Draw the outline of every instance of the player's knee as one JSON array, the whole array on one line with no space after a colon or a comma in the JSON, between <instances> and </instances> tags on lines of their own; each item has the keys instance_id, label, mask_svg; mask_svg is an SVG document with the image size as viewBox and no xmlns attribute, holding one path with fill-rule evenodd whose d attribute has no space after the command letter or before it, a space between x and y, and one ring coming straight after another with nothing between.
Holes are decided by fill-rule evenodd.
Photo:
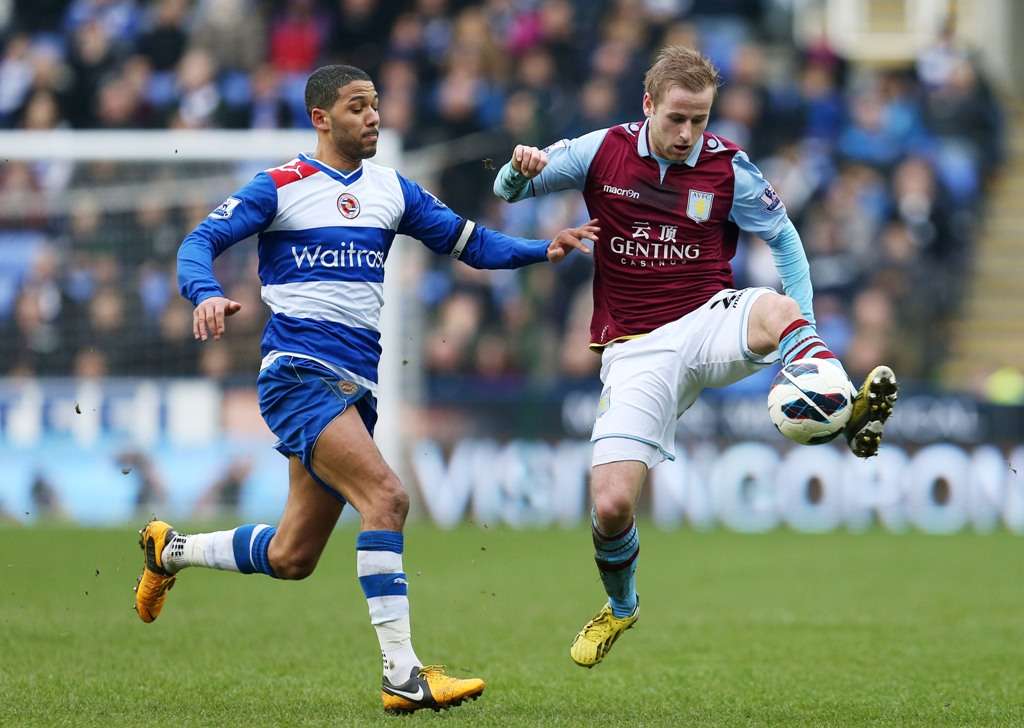
<instances>
[{"instance_id":1,"label":"player's knee","mask_svg":"<svg viewBox=\"0 0 1024 728\"><path fill-rule=\"evenodd\" d=\"M794 321L803 317L800 308L796 301L788 296L773 293L762 295L754 305L748 331L748 347L757 354L768 354L777 347L781 332Z\"/></svg>"},{"instance_id":2,"label":"player's knee","mask_svg":"<svg viewBox=\"0 0 1024 728\"><path fill-rule=\"evenodd\" d=\"M289 580L298 580L305 579L313 573L318 562L319 554L307 549L296 549L275 551L272 544L268 552L268 557L275 576L280 579Z\"/></svg>"},{"instance_id":3,"label":"player's knee","mask_svg":"<svg viewBox=\"0 0 1024 728\"><path fill-rule=\"evenodd\" d=\"M594 501L595 512L598 524L607 535L612 535L608 531L619 531L626 527L632 519L634 504L632 499L627 492L620 492L614 489L605 489L595 494Z\"/></svg>"},{"instance_id":4,"label":"player's knee","mask_svg":"<svg viewBox=\"0 0 1024 728\"><path fill-rule=\"evenodd\" d=\"M389 473L380 480L378 485L374 490L374 496L370 508L374 520L389 530L402 530L410 505L409 497L398 478L393 473Z\"/></svg>"},{"instance_id":5,"label":"player's knee","mask_svg":"<svg viewBox=\"0 0 1024 728\"><path fill-rule=\"evenodd\" d=\"M787 326L795 320L802 317L802 313L798 304L793 298L783 295L779 295L774 307L777 320L781 322L783 327Z\"/></svg>"},{"instance_id":6,"label":"player's knee","mask_svg":"<svg viewBox=\"0 0 1024 728\"><path fill-rule=\"evenodd\" d=\"M403 524L407 516L410 505L410 500L408 495L397 478L394 478L394 482L393 486L389 488L384 505L388 513L392 515L396 520Z\"/></svg>"}]
</instances>

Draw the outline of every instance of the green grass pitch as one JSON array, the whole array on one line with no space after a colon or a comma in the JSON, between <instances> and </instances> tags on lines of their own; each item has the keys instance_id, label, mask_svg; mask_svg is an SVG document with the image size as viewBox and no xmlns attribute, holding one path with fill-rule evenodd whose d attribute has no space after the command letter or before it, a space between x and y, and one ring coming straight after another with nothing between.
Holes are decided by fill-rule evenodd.
<instances>
[{"instance_id":1,"label":"green grass pitch","mask_svg":"<svg viewBox=\"0 0 1024 728\"><path fill-rule=\"evenodd\" d=\"M586 530L518 531L470 526L448 533L417 525L408 530L406 555L416 648L421 658L489 681L483 698L448 712L386 718L379 707L379 653L354 571L354 530L338 530L314 576L298 584L196 569L183 573L158 622L144 626L131 610L131 589L141 560L134 529L86 530L53 527L0 529L0 725L128 726L457 725L903 726L1024 725L1024 539L1006 533L936 537L879 533L826 535L663 532L644 524L640 568L641 619L598 668L587 671L570 663L567 648L578 627L603 603Z\"/></svg>"}]
</instances>

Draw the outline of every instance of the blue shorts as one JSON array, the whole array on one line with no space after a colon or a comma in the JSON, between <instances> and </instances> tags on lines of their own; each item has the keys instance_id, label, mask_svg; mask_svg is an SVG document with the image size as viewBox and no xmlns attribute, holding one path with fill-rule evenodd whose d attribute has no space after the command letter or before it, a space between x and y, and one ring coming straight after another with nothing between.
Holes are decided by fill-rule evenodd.
<instances>
[{"instance_id":1,"label":"blue shorts","mask_svg":"<svg viewBox=\"0 0 1024 728\"><path fill-rule=\"evenodd\" d=\"M355 406L368 431L372 437L377 418L375 397L364 387L339 378L338 374L314 361L300 357L280 356L259 373L257 384L260 411L268 426L278 439L275 448L287 457L294 455L298 457L315 481L344 503L344 498L317 475L312 468L312 456L316 441L325 428L351 405Z\"/></svg>"}]
</instances>

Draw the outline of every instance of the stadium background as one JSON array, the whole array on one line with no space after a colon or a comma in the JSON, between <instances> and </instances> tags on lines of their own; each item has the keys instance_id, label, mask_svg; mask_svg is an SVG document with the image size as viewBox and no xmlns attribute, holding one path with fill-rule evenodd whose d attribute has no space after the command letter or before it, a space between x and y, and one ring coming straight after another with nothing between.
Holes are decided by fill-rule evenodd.
<instances>
[{"instance_id":1,"label":"stadium background","mask_svg":"<svg viewBox=\"0 0 1024 728\"><path fill-rule=\"evenodd\" d=\"M380 89L386 156L462 214L504 231L540 238L586 218L578 193L505 206L490 194L491 180L517 142L540 145L640 116L643 71L665 42L698 46L716 62L725 79L708 128L740 143L775 185L804 239L812 269L819 330L856 377L881 360L894 366L905 388L881 458L856 463L839 448L792 449L771 429L764 402L771 371L702 398L679 427L680 460L654 470L643 510L665 526L722 524L738 530L850 528L1024 530L1021 435L1024 430L1024 319L1016 201L1024 187L1018 94L1024 54L1013 42L1024 21L1019 4L1006 1L582 0L259 2L252 0L43 0L0 5L0 519L21 525L63 519L90 524L119 523L156 512L171 518L275 518L284 498L286 469L258 415L253 385L265 308L259 301L255 245L244 241L219 259L216 270L229 296L244 303L223 341L198 345L190 336L190 305L176 294L174 255L183 235L254 172L314 146L301 99L305 76L322 62L349 62L369 70ZM448 527L464 519L517 525L581 524L586 514L587 439L599 390L597 357L587 351L591 268L587 258L512 272L471 271L405 240L389 267L389 400L381 422L388 455L415 496L418 515ZM778 285L766 245L748 239L735 259L737 285ZM252 131L293 130L292 136L255 137Z\"/></svg>"}]
</instances>

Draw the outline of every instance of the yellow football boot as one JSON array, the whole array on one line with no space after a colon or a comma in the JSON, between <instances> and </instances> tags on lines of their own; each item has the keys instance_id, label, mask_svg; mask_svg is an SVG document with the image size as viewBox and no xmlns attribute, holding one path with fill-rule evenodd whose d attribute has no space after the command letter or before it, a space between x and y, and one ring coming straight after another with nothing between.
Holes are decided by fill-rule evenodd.
<instances>
[{"instance_id":1,"label":"yellow football boot","mask_svg":"<svg viewBox=\"0 0 1024 728\"><path fill-rule=\"evenodd\" d=\"M884 424L891 414L898 395L898 383L891 367L881 365L876 367L870 372L853 400L853 410L844 430L845 437L851 450L857 457L868 458L877 454L883 433Z\"/></svg>"},{"instance_id":2,"label":"yellow football boot","mask_svg":"<svg viewBox=\"0 0 1024 728\"><path fill-rule=\"evenodd\" d=\"M590 668L601 662L621 634L632 627L639 617L639 603L631 615L624 618L616 618L607 603L582 629L575 638L570 650L570 657L577 665Z\"/></svg>"},{"instance_id":3,"label":"yellow football boot","mask_svg":"<svg viewBox=\"0 0 1024 728\"><path fill-rule=\"evenodd\" d=\"M459 705L467 699L476 700L485 690L485 682L479 678L459 679L446 674L443 666L433 665L413 668L407 681L399 685L393 685L385 676L382 681L382 700L385 711L391 713L407 713L426 708L438 711Z\"/></svg>"},{"instance_id":4,"label":"yellow football boot","mask_svg":"<svg viewBox=\"0 0 1024 728\"><path fill-rule=\"evenodd\" d=\"M153 519L140 531L139 544L144 553L144 570L137 580L137 584L134 588L135 594L134 608L142 620L148 623L153 621L158 617L166 598L166 593L173 587L176 577L164 570L161 557L165 545L174 537L175 533L169 524Z\"/></svg>"}]
</instances>

